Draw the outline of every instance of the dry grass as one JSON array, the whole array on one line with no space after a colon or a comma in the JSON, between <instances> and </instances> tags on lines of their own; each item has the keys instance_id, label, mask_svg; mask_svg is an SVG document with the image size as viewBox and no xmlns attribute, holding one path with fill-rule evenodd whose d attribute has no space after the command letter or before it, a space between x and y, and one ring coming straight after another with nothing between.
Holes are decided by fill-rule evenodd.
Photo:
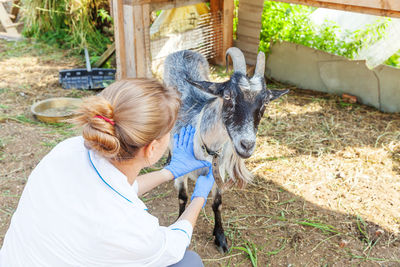
<instances>
[{"instance_id":1,"label":"dry grass","mask_svg":"<svg viewBox=\"0 0 400 267\"><path fill-rule=\"evenodd\" d=\"M385 114L364 106L344 104L338 97L312 93L294 89L290 96L279 102L273 103L267 111L268 120L263 120L259 130L258 149L249 162L256 173L281 185L286 189L297 195L302 196L308 201L336 211L360 216L373 222L396 234L400 232L400 210L399 206L400 192L399 158L400 154L400 116L396 114Z\"/></svg>"}]
</instances>

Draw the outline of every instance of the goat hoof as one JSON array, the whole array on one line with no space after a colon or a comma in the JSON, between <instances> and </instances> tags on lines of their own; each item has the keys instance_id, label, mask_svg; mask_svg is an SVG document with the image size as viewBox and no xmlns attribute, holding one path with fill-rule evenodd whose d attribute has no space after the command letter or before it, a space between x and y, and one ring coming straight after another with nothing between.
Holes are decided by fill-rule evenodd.
<instances>
[{"instance_id":1,"label":"goat hoof","mask_svg":"<svg viewBox=\"0 0 400 267\"><path fill-rule=\"evenodd\" d=\"M215 243L217 247L217 248L220 252L224 254L225 253L228 251L228 247L227 240L224 234L225 233L218 233L216 234L215 235Z\"/></svg>"}]
</instances>

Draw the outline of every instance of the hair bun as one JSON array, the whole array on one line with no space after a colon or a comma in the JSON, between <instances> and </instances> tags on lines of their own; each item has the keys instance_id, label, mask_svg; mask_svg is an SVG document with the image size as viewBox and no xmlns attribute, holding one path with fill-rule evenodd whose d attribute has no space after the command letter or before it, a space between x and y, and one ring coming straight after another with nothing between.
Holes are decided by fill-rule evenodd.
<instances>
[{"instance_id":1,"label":"hair bun","mask_svg":"<svg viewBox=\"0 0 400 267\"><path fill-rule=\"evenodd\" d=\"M103 96L92 96L85 99L79 111L79 115L76 117L75 122L82 127L82 135L85 140L85 144L88 148L93 149L100 153L103 156L107 158L113 158L118 154L120 147L120 143L115 133L115 126L106 119L114 122L114 110L111 104Z\"/></svg>"}]
</instances>

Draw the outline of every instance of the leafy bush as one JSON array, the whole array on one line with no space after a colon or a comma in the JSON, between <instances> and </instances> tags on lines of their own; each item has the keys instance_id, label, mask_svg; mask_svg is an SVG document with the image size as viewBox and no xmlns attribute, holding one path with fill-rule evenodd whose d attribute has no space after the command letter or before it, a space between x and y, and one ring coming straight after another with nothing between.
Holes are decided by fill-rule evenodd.
<instances>
[{"instance_id":1,"label":"leafy bush","mask_svg":"<svg viewBox=\"0 0 400 267\"><path fill-rule=\"evenodd\" d=\"M286 41L304 45L310 47L352 59L361 48L374 42L383 36L387 25L388 19L379 20L375 25L370 25L363 29L353 32L343 31L336 25L332 22L328 22L320 26L313 24L309 18L315 8L305 6L281 3L270 1L265 1L262 17L262 26L260 38L260 51L269 52L270 44L279 41ZM341 32L343 38L337 38L336 33Z\"/></svg>"},{"instance_id":2,"label":"leafy bush","mask_svg":"<svg viewBox=\"0 0 400 267\"><path fill-rule=\"evenodd\" d=\"M111 18L109 14L109 5L108 0L22 0L25 23L23 34L28 37L33 37L51 44L55 44L63 48L70 48L75 49L80 53L86 46L94 54L101 54L111 42L112 34L111 28L112 24Z\"/></svg>"}]
</instances>

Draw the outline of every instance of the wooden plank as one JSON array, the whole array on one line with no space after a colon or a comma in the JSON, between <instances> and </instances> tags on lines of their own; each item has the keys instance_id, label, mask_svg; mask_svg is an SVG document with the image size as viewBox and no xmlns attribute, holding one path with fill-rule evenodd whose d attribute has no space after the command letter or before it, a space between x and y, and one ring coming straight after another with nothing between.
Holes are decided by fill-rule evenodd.
<instances>
[{"instance_id":1,"label":"wooden plank","mask_svg":"<svg viewBox=\"0 0 400 267\"><path fill-rule=\"evenodd\" d=\"M133 6L140 5L149 5L150 9L150 11L164 9L169 9L184 6L191 5L199 3L208 2L207 0L124 0L124 5L129 5Z\"/></svg>"},{"instance_id":2,"label":"wooden plank","mask_svg":"<svg viewBox=\"0 0 400 267\"><path fill-rule=\"evenodd\" d=\"M144 37L145 43L144 41L145 47L145 51L144 49L146 61L146 77L148 77L149 78L153 76L151 70L151 61L150 42L150 11L150 5L147 4L142 6L143 10L143 26L144 32L143 30Z\"/></svg>"},{"instance_id":3,"label":"wooden plank","mask_svg":"<svg viewBox=\"0 0 400 267\"><path fill-rule=\"evenodd\" d=\"M249 12L260 13L260 9L262 14L263 6L264 8L263 2L259 1L256 2L250 2L252 3L243 2L245 3L239 2L239 8L241 12Z\"/></svg>"},{"instance_id":4,"label":"wooden plank","mask_svg":"<svg viewBox=\"0 0 400 267\"><path fill-rule=\"evenodd\" d=\"M250 46L252 45L257 46L258 49L259 43L259 38L250 37L244 36L239 36L239 38L237 38L238 42L242 44L248 44Z\"/></svg>"},{"instance_id":5,"label":"wooden plank","mask_svg":"<svg viewBox=\"0 0 400 267\"><path fill-rule=\"evenodd\" d=\"M371 5L367 6L365 2L362 2L363 5L358 4L356 0L348 0L351 5L342 3L345 0L318 0L270 0L272 1L281 2L319 7L334 9L346 11L362 13L380 16L400 18L400 10L398 6L400 2L394 2L395 0L381 0L385 2L380 6L374 4L375 8L370 7ZM370 0L375 1L376 0Z\"/></svg>"},{"instance_id":6,"label":"wooden plank","mask_svg":"<svg viewBox=\"0 0 400 267\"><path fill-rule=\"evenodd\" d=\"M261 16L258 16L251 12L243 12L239 11L238 18L238 22L239 24L241 20L244 20L253 22L257 23L261 23Z\"/></svg>"},{"instance_id":7,"label":"wooden plank","mask_svg":"<svg viewBox=\"0 0 400 267\"><path fill-rule=\"evenodd\" d=\"M11 40L18 40L22 39L22 36L19 34L20 35L10 34L6 32L0 32L0 39Z\"/></svg>"},{"instance_id":8,"label":"wooden plank","mask_svg":"<svg viewBox=\"0 0 400 267\"><path fill-rule=\"evenodd\" d=\"M145 43L143 23L143 11L142 6L133 6L134 28L134 35L135 51L137 70L136 75L137 73L137 77L146 77L146 64Z\"/></svg>"},{"instance_id":9,"label":"wooden plank","mask_svg":"<svg viewBox=\"0 0 400 267\"><path fill-rule=\"evenodd\" d=\"M136 50L135 37L135 31L134 6L124 5L124 28L125 46L124 44L125 50L126 72L126 78L132 78L137 77Z\"/></svg>"},{"instance_id":10,"label":"wooden plank","mask_svg":"<svg viewBox=\"0 0 400 267\"><path fill-rule=\"evenodd\" d=\"M387 10L400 11L400 1L396 0L318 0L321 2L336 4L345 5L364 7L371 8Z\"/></svg>"},{"instance_id":11,"label":"wooden plank","mask_svg":"<svg viewBox=\"0 0 400 267\"><path fill-rule=\"evenodd\" d=\"M93 67L98 68L102 66L113 54L115 51L115 43L113 43L101 56L93 65Z\"/></svg>"},{"instance_id":12,"label":"wooden plank","mask_svg":"<svg viewBox=\"0 0 400 267\"><path fill-rule=\"evenodd\" d=\"M126 64L125 41L124 29L123 6L123 0L113 0L113 4L112 9L113 7L114 25L114 30L116 50L116 58L117 70L116 79L118 80L126 77Z\"/></svg>"},{"instance_id":13,"label":"wooden plank","mask_svg":"<svg viewBox=\"0 0 400 267\"><path fill-rule=\"evenodd\" d=\"M241 49L246 59L246 64L255 64L259 45L259 40L261 28L261 22L264 3L264 0L241 0L239 3L238 26L237 27L237 40L235 44L239 49Z\"/></svg>"},{"instance_id":14,"label":"wooden plank","mask_svg":"<svg viewBox=\"0 0 400 267\"><path fill-rule=\"evenodd\" d=\"M13 25L13 23L10 18L9 15L6 10L2 3L0 3L0 21L3 27L4 28L5 28L7 34L12 35L19 36L19 34L16 28L17 27Z\"/></svg>"},{"instance_id":15,"label":"wooden plank","mask_svg":"<svg viewBox=\"0 0 400 267\"><path fill-rule=\"evenodd\" d=\"M19 9L20 0L14 0L13 3L10 14L14 17L12 17L12 22L16 22L16 20L18 16L20 8Z\"/></svg>"},{"instance_id":16,"label":"wooden plank","mask_svg":"<svg viewBox=\"0 0 400 267\"><path fill-rule=\"evenodd\" d=\"M221 64L225 65L226 63L225 53L229 48L233 46L233 27L234 5L234 0L226 0L224 1L223 2L223 16L222 21L223 29L222 27L223 32L222 49L223 56L221 62Z\"/></svg>"},{"instance_id":17,"label":"wooden plank","mask_svg":"<svg viewBox=\"0 0 400 267\"><path fill-rule=\"evenodd\" d=\"M210 1L204 0L169 0L169 1L153 3L154 2L150 3L150 11L163 10L169 9L176 8L189 5L194 5L200 3L206 3Z\"/></svg>"},{"instance_id":18,"label":"wooden plank","mask_svg":"<svg viewBox=\"0 0 400 267\"><path fill-rule=\"evenodd\" d=\"M258 51L259 44L254 43L250 43L240 40L236 40L235 45L244 52L257 53Z\"/></svg>"},{"instance_id":19,"label":"wooden plank","mask_svg":"<svg viewBox=\"0 0 400 267\"><path fill-rule=\"evenodd\" d=\"M252 37L257 40L259 40L260 32L260 27L257 26L259 25L254 25L254 27L243 27L245 26L238 27L237 32L237 36L243 36Z\"/></svg>"}]
</instances>

